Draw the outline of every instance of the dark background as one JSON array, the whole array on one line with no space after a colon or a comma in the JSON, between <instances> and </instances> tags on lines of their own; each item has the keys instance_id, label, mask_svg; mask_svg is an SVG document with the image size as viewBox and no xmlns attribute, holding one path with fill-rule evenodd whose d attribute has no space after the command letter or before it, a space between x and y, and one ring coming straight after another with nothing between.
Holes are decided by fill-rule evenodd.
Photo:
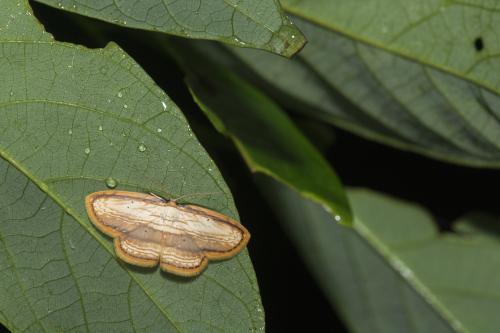
<instances>
[{"instance_id":1,"label":"dark background","mask_svg":"<svg viewBox=\"0 0 500 333\"><path fill-rule=\"evenodd\" d=\"M248 246L257 276L266 315L267 332L292 332L322 328L327 332L346 332L345 328L313 279L268 204L255 186L253 177L230 141L218 134L193 102L186 88L182 85L183 75L172 60L146 42L148 33L119 28L90 19L84 18L48 7L31 1L36 16L57 40L94 47L103 47L108 40L113 40L135 59L154 80L177 104L185 114L198 138L218 165L233 194L242 221L252 233L252 239ZM443 163L367 141L331 126L291 114L296 122L331 162L345 185L367 187L424 205L434 214L443 232L452 232L451 222L464 213L475 209L500 214L497 196L489 194L500 181L500 173L496 171L461 167ZM87 33L93 29L107 31L97 38Z\"/></svg>"}]
</instances>

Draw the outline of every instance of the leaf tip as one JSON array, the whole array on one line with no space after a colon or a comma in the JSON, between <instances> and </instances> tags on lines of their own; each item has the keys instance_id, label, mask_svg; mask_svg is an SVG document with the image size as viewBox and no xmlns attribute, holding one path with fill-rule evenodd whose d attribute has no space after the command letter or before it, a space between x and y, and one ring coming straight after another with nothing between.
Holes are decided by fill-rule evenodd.
<instances>
[{"instance_id":1,"label":"leaf tip","mask_svg":"<svg viewBox=\"0 0 500 333\"><path fill-rule=\"evenodd\" d=\"M307 40L303 33L290 21L287 25L283 25L277 34L279 37L279 41L271 41L271 44L275 47L274 51L287 58L291 58L303 49L307 43Z\"/></svg>"}]
</instances>

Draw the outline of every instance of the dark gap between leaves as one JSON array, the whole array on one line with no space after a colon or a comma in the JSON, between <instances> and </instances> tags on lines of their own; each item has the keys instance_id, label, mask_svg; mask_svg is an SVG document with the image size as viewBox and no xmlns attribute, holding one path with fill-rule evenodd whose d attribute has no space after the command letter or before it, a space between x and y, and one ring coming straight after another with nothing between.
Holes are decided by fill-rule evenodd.
<instances>
[{"instance_id":1,"label":"dark gap between leaves","mask_svg":"<svg viewBox=\"0 0 500 333\"><path fill-rule=\"evenodd\" d=\"M343 130L337 129L335 143L331 144L327 150L326 154L346 186L365 187L388 194L397 198L424 206L433 216L441 232L453 232L453 221L467 213L478 211L483 212L496 216L500 216L500 207L497 196L490 195L496 191L496 185L500 183L500 170L475 168L451 164L428 158L421 155L392 148L375 142L369 141Z\"/></svg>"}]
</instances>

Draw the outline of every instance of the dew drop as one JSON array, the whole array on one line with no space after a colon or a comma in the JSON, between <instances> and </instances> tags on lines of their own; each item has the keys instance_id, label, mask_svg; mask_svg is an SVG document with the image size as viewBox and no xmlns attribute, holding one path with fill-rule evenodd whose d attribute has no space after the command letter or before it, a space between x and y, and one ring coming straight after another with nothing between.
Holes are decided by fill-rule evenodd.
<instances>
[{"instance_id":1,"label":"dew drop","mask_svg":"<svg viewBox=\"0 0 500 333\"><path fill-rule=\"evenodd\" d=\"M99 131L103 131L103 128L101 124L98 128Z\"/></svg>"},{"instance_id":2,"label":"dew drop","mask_svg":"<svg viewBox=\"0 0 500 333\"><path fill-rule=\"evenodd\" d=\"M117 181L114 179L110 177L105 180L105 182L107 187L111 189L117 188L116 187L117 185Z\"/></svg>"},{"instance_id":3,"label":"dew drop","mask_svg":"<svg viewBox=\"0 0 500 333\"><path fill-rule=\"evenodd\" d=\"M146 147L144 144L140 144L138 147L138 149L141 153L142 152L146 151L147 148Z\"/></svg>"},{"instance_id":4,"label":"dew drop","mask_svg":"<svg viewBox=\"0 0 500 333\"><path fill-rule=\"evenodd\" d=\"M238 44L243 46L247 44L247 43L243 41L237 37L234 37L234 42L238 43Z\"/></svg>"},{"instance_id":5,"label":"dew drop","mask_svg":"<svg viewBox=\"0 0 500 333\"><path fill-rule=\"evenodd\" d=\"M334 218L336 222L340 222L342 220L341 216L337 215L335 215Z\"/></svg>"},{"instance_id":6,"label":"dew drop","mask_svg":"<svg viewBox=\"0 0 500 333\"><path fill-rule=\"evenodd\" d=\"M122 91L119 91L117 94L118 97L121 98L123 97L123 95Z\"/></svg>"},{"instance_id":7,"label":"dew drop","mask_svg":"<svg viewBox=\"0 0 500 333\"><path fill-rule=\"evenodd\" d=\"M88 154L86 155L90 154L91 150L88 146L87 148L84 149L85 154Z\"/></svg>"},{"instance_id":8,"label":"dew drop","mask_svg":"<svg viewBox=\"0 0 500 333\"><path fill-rule=\"evenodd\" d=\"M69 129L68 132L69 135L72 135L73 133L72 129Z\"/></svg>"},{"instance_id":9,"label":"dew drop","mask_svg":"<svg viewBox=\"0 0 500 333\"><path fill-rule=\"evenodd\" d=\"M125 104L124 103L123 108L127 109L129 107L127 106L129 105Z\"/></svg>"},{"instance_id":10,"label":"dew drop","mask_svg":"<svg viewBox=\"0 0 500 333\"><path fill-rule=\"evenodd\" d=\"M165 112L167 109L167 105L165 101L162 101L161 103L164 110Z\"/></svg>"},{"instance_id":11,"label":"dew drop","mask_svg":"<svg viewBox=\"0 0 500 333\"><path fill-rule=\"evenodd\" d=\"M10 91L10 96L13 96L14 94L14 92L12 91Z\"/></svg>"},{"instance_id":12,"label":"dew drop","mask_svg":"<svg viewBox=\"0 0 500 333\"><path fill-rule=\"evenodd\" d=\"M160 129L159 127L157 130L158 133L161 133L162 131L161 127Z\"/></svg>"},{"instance_id":13,"label":"dew drop","mask_svg":"<svg viewBox=\"0 0 500 333\"><path fill-rule=\"evenodd\" d=\"M69 244L71 249L75 249L76 248L74 244L70 238L69 240Z\"/></svg>"}]
</instances>

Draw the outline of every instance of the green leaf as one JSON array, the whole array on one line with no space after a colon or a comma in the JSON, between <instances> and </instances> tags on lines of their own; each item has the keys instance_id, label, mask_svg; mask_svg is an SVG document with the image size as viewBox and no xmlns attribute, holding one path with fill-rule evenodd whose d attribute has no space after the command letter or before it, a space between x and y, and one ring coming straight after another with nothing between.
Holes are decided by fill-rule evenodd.
<instances>
[{"instance_id":1,"label":"green leaf","mask_svg":"<svg viewBox=\"0 0 500 333\"><path fill-rule=\"evenodd\" d=\"M246 251L231 260L213 264L198 278L186 279L161 273L156 269L143 269L125 264L116 258L111 240L95 229L88 219L84 206L84 197L89 193L117 184L117 188L155 193L167 197L191 193L217 193L194 201L237 219L237 213L229 191L215 165L194 136L181 112L132 59L114 44L98 51L54 41L34 19L26 2L5 1L0 12L0 43L2 47L0 58L0 153L4 160L0 160L0 319L11 331L118 332L138 331L193 332L244 332L263 329L264 321L256 278Z\"/></svg>"},{"instance_id":2,"label":"green leaf","mask_svg":"<svg viewBox=\"0 0 500 333\"><path fill-rule=\"evenodd\" d=\"M120 25L135 28L166 33L188 38L215 40L242 47L259 48L289 57L299 51L306 44L306 39L302 34L284 14L277 0L217 0L181 1L165 1L159 0L147 1L125 0L121 1L79 0L36 0L40 2L61 9Z\"/></svg>"},{"instance_id":3,"label":"green leaf","mask_svg":"<svg viewBox=\"0 0 500 333\"><path fill-rule=\"evenodd\" d=\"M260 91L243 80L211 62L199 62L200 54L193 48L187 47L182 43L175 43L169 48L188 73L187 82L195 101L219 131L232 139L250 169L254 172L261 172L288 185L305 197L313 200L324 206L329 212L333 213L337 221L347 224L351 223L350 207L340 181L328 163L288 117L284 111Z\"/></svg>"},{"instance_id":4,"label":"green leaf","mask_svg":"<svg viewBox=\"0 0 500 333\"><path fill-rule=\"evenodd\" d=\"M500 69L500 60L496 56L500 49L494 22L500 20L500 13L494 4L486 4L476 1L434 0L426 2L417 2L410 0L402 0L396 4L390 0L370 0L362 6L350 0L339 0L334 2L327 0L282 0L283 6L288 12L307 19L316 24L347 36L357 41L361 41L392 53L400 55L477 83L481 87L498 92L500 88L500 77L496 74ZM483 47L477 47L479 38Z\"/></svg>"},{"instance_id":5,"label":"green leaf","mask_svg":"<svg viewBox=\"0 0 500 333\"><path fill-rule=\"evenodd\" d=\"M449 68L442 68L419 57L410 59L381 46L372 46L317 23L313 15L305 19L294 18L295 22L308 37L309 43L297 57L289 61L251 50L232 50L270 86L274 88L274 94L283 103L308 115L325 120L370 139L446 161L481 167L500 167L500 88L488 85L489 74L474 79L457 73ZM488 73L496 73L496 65L485 62L481 67L488 66ZM449 54L451 60L468 53L458 50ZM336 17L337 11L326 5L322 11ZM394 14L384 12L372 16L374 21ZM314 3L324 1L301 1L314 7ZM491 39L487 45L494 47L495 41ZM472 39L466 49L473 48ZM489 12L485 10L482 16L487 16ZM357 12L351 15L357 17Z\"/></svg>"},{"instance_id":6,"label":"green leaf","mask_svg":"<svg viewBox=\"0 0 500 333\"><path fill-rule=\"evenodd\" d=\"M279 183L263 178L260 185L274 207L280 207L277 211L285 228L299 249L310 269L330 300L353 332L476 332L480 333L497 332L500 322L498 315L500 289L498 283L500 260L499 228L494 218L478 214L470 214L456 221L456 233L439 233L432 217L423 207L368 190L354 189L348 192L354 215L353 229L339 227L319 206L302 198Z\"/></svg>"}]
</instances>

